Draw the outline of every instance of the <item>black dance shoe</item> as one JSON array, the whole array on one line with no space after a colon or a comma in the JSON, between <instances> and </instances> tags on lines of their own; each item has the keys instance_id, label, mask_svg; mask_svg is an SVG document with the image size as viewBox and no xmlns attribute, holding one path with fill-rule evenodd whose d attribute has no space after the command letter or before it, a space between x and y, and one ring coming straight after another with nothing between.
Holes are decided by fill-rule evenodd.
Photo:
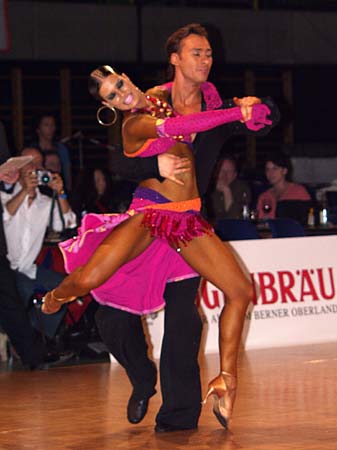
<instances>
[{"instance_id":1,"label":"black dance shoe","mask_svg":"<svg viewBox=\"0 0 337 450\"><path fill-rule=\"evenodd\" d=\"M29 370L33 371L36 370L46 370L50 368L64 365L65 363L71 359L75 355L74 352L70 351L66 351L61 353L55 352L48 352L44 357L42 362L29 364Z\"/></svg>"},{"instance_id":2,"label":"black dance shoe","mask_svg":"<svg viewBox=\"0 0 337 450\"><path fill-rule=\"evenodd\" d=\"M149 397L142 399L136 399L134 395L135 394L132 394L129 400L127 407L127 418L130 423L135 424L136 424L142 421L146 414L148 409Z\"/></svg>"},{"instance_id":3,"label":"black dance shoe","mask_svg":"<svg viewBox=\"0 0 337 450\"><path fill-rule=\"evenodd\" d=\"M154 429L156 433L163 433L181 431L192 430L196 430L197 428L197 426L193 427L178 427L178 426L161 423L160 422L156 424Z\"/></svg>"}]
</instances>

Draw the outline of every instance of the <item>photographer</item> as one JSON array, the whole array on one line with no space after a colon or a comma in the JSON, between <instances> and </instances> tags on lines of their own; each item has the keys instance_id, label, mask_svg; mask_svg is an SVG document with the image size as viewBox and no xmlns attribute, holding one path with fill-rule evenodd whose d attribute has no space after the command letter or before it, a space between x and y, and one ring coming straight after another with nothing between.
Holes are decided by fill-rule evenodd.
<instances>
[{"instance_id":1,"label":"photographer","mask_svg":"<svg viewBox=\"0 0 337 450\"><path fill-rule=\"evenodd\" d=\"M20 178L13 188L12 193L1 192L1 199L4 206L3 220L8 249L8 257L12 269L16 271L17 284L21 298L26 308L28 308L30 300L35 292L48 291L57 286L64 277L63 274L36 265L35 261L42 248L45 235L52 217L53 231L61 231L65 228L71 228L76 226L76 217L71 209L66 197L62 178L59 174L47 172L42 168L43 157L40 151L34 148L26 148L21 152L22 156L30 155L35 158L20 170ZM36 317L37 311L31 311L31 317L34 325L38 324L49 337L53 337L61 321L65 311L52 315L51 320L46 316ZM48 196L38 189L40 185L49 187L53 193L53 197ZM56 199L56 204L53 208L54 199Z\"/></svg>"}]
</instances>

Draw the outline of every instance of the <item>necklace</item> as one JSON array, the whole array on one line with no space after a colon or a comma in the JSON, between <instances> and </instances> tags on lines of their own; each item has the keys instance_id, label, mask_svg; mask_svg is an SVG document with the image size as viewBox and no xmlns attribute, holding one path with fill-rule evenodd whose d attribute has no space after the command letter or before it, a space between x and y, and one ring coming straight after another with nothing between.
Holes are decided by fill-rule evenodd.
<instances>
[{"instance_id":1,"label":"necklace","mask_svg":"<svg viewBox=\"0 0 337 450\"><path fill-rule=\"evenodd\" d=\"M139 109L134 108L131 112L143 113L147 113L151 115L153 117L160 118L164 118L169 117L174 115L174 112L172 108L168 103L168 102L160 100L160 99L147 95L146 96L146 100L151 103L147 106L147 107Z\"/></svg>"}]
</instances>

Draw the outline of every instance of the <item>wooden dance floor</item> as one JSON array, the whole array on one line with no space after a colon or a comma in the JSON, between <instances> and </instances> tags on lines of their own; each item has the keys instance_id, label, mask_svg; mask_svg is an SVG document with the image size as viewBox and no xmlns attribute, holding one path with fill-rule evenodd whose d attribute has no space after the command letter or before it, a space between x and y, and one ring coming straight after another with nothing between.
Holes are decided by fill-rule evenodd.
<instances>
[{"instance_id":1,"label":"wooden dance floor","mask_svg":"<svg viewBox=\"0 0 337 450\"><path fill-rule=\"evenodd\" d=\"M130 391L130 386L122 369L116 364L105 363L64 367L35 372L17 371L0 373L0 399L1 403L0 450L100 450L109 449L162 450L191 448L197 450L236 450L240 449L255 450L314 450L337 449L337 344L328 344L242 352L240 356L240 381L237 400L230 431L223 430L213 416L211 402L204 406L198 430L161 434L155 434L153 430L155 414L160 404L160 393L151 399L147 416L139 425L132 425L127 422L125 411ZM200 358L203 387L205 392L208 379L216 374L218 369L218 355L210 355Z\"/></svg>"}]
</instances>

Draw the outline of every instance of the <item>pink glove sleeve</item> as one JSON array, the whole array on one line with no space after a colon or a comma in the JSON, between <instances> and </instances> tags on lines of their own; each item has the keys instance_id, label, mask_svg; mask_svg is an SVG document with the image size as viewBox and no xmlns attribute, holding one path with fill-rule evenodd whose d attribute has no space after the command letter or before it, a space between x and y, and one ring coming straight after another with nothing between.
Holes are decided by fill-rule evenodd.
<instances>
[{"instance_id":1,"label":"pink glove sleeve","mask_svg":"<svg viewBox=\"0 0 337 450\"><path fill-rule=\"evenodd\" d=\"M258 104L253 106L251 119L245 122L246 127L251 130L256 131L260 130L260 129L264 128L265 125L271 125L272 121L266 118L271 113L270 109L264 104Z\"/></svg>"},{"instance_id":2,"label":"pink glove sleeve","mask_svg":"<svg viewBox=\"0 0 337 450\"><path fill-rule=\"evenodd\" d=\"M204 111L187 115L164 119L159 119L157 123L157 131L159 137L169 137L181 140L183 136L187 136L199 132L206 131L222 124L237 121L242 119L241 109L238 107L222 110Z\"/></svg>"},{"instance_id":3,"label":"pink glove sleeve","mask_svg":"<svg viewBox=\"0 0 337 450\"><path fill-rule=\"evenodd\" d=\"M230 109L205 111L188 115L158 120L157 127L158 136L163 137L169 137L180 140L184 139L191 134L209 130L223 124L232 122L242 120L242 115L240 107L228 108ZM265 117L271 112L265 104L257 104L252 107L252 118L246 122L247 129L258 130L272 123L272 122Z\"/></svg>"}]
</instances>

